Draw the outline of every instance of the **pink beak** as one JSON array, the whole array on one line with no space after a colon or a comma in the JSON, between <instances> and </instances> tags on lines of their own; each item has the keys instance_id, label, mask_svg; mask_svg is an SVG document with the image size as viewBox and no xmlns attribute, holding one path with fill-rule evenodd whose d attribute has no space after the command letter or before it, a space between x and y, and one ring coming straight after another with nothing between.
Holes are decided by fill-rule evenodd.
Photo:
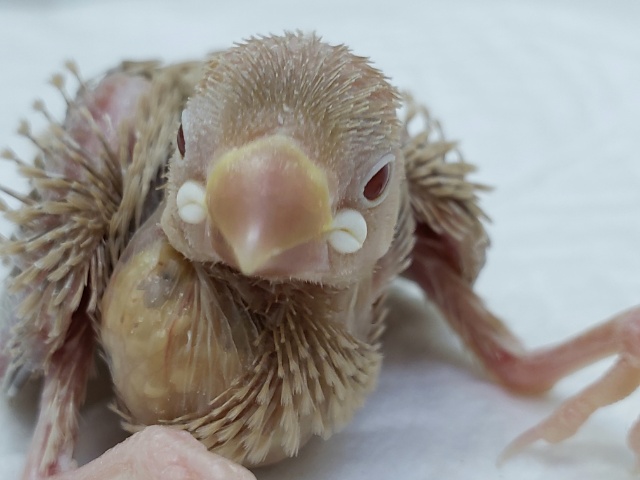
<instances>
[{"instance_id":1,"label":"pink beak","mask_svg":"<svg viewBox=\"0 0 640 480\"><path fill-rule=\"evenodd\" d=\"M209 175L206 188L206 203L212 226L220 232L231 249L238 267L247 276L261 270L270 260L284 252L319 238L331 228L332 220L329 189L326 174L307 157L288 136L274 134L225 153L216 163Z\"/></svg>"}]
</instances>

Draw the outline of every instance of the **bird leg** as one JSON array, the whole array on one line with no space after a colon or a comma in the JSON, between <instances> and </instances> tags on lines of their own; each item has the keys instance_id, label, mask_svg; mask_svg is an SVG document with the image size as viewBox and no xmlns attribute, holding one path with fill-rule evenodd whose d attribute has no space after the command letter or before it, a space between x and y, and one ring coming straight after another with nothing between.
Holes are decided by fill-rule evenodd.
<instances>
[{"instance_id":1,"label":"bird leg","mask_svg":"<svg viewBox=\"0 0 640 480\"><path fill-rule=\"evenodd\" d=\"M640 306L622 313L574 338L554 346L528 351L497 317L491 313L473 290L473 283L483 263L488 240L481 221L486 217L478 205L476 193L484 188L468 180L466 176L474 167L463 160L453 143L445 141L438 123L430 117L429 112L406 97L406 106L404 154L411 204L416 221L412 263L404 275L416 282L439 309L443 316L494 377L509 389L525 393L542 392L552 387L558 380L600 359L618 353L618 361L604 376L564 403L546 420L521 435L510 444L502 455L503 460L537 440L558 442L572 436L594 411L625 397L640 386ZM640 462L640 420L630 429L629 444ZM411 134L408 127L415 119L422 119L422 131L416 135Z\"/></svg>"},{"instance_id":2,"label":"bird leg","mask_svg":"<svg viewBox=\"0 0 640 480\"><path fill-rule=\"evenodd\" d=\"M78 411L84 400L87 382L93 365L94 333L91 322L84 313L76 312L73 316L71 326L62 347L53 354L44 375L44 382L40 405L40 411L22 480L39 480L75 468L75 462L72 458L78 431Z\"/></svg>"},{"instance_id":3,"label":"bird leg","mask_svg":"<svg viewBox=\"0 0 640 480\"><path fill-rule=\"evenodd\" d=\"M439 308L444 317L494 377L509 389L525 393L537 393L551 388L557 381L578 370L603 358L617 353L619 357L616 363L599 379L565 402L547 419L520 435L508 446L500 457L504 461L537 440L556 443L572 436L591 414L600 408L625 398L640 386L640 307L625 311L571 339L554 346L527 351L499 319L490 312L472 289L470 282L466 281L456 269L448 244L443 238L432 234L419 236L414 247L414 261L407 273L408 277L416 281ZM629 433L628 443L640 462L640 421L637 421Z\"/></svg>"},{"instance_id":4,"label":"bird leg","mask_svg":"<svg viewBox=\"0 0 640 480\"><path fill-rule=\"evenodd\" d=\"M412 264L406 274L411 279L417 282L454 330L494 377L509 389L525 393L538 393L548 390L560 379L585 365L614 352L616 348L611 325L605 325L583 335L575 341L580 348L560 346L548 351L527 352L524 346L505 326L502 321L489 311L481 299L473 290L471 282L464 278L455 263L455 252L444 237L423 233L416 240Z\"/></svg>"}]
</instances>

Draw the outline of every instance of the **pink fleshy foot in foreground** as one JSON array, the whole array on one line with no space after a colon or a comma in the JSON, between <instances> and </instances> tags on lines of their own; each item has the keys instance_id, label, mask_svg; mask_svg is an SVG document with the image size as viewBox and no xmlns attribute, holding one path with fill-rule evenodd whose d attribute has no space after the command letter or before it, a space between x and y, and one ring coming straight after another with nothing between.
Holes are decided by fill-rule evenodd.
<instances>
[{"instance_id":1,"label":"pink fleshy foot in foreground","mask_svg":"<svg viewBox=\"0 0 640 480\"><path fill-rule=\"evenodd\" d=\"M211 453L188 433L166 427L152 426L137 433L90 463L78 469L54 476L51 480L222 480L255 480L255 476L244 468L221 456Z\"/></svg>"}]
</instances>

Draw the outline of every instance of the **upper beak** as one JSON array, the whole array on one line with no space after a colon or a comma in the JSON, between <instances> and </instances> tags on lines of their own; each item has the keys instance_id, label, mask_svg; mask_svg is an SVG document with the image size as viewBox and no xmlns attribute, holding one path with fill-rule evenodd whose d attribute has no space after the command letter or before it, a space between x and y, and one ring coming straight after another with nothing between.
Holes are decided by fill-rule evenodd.
<instances>
[{"instance_id":1,"label":"upper beak","mask_svg":"<svg viewBox=\"0 0 640 480\"><path fill-rule=\"evenodd\" d=\"M250 143L226 153L221 157L209 174L206 187L206 207L212 224L222 235L233 252L238 267L244 274L249 275L261 270L271 259L285 251L320 237L332 227L332 216L329 189L326 174L307 157L288 136L274 135Z\"/></svg>"}]
</instances>

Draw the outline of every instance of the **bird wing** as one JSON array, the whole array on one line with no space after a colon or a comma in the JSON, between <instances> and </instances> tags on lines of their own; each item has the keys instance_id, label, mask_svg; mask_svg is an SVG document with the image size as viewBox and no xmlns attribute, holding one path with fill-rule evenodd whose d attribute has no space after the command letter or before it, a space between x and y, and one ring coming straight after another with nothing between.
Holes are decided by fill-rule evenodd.
<instances>
[{"instance_id":1,"label":"bird wing","mask_svg":"<svg viewBox=\"0 0 640 480\"><path fill-rule=\"evenodd\" d=\"M409 96L406 100L407 110L404 152L406 160L407 189L416 226L410 266L404 274L416 282L438 308L448 323L491 372L500 377L501 363L521 350L521 345L497 317L490 312L473 289L473 284L483 266L489 241L483 223L488 218L478 204L478 192L488 189L483 185L471 182L467 177L476 168L462 159L454 143L444 140L438 123L431 119L426 108L416 105ZM423 124L416 135L411 133L412 123L421 120Z\"/></svg>"},{"instance_id":2,"label":"bird wing","mask_svg":"<svg viewBox=\"0 0 640 480\"><path fill-rule=\"evenodd\" d=\"M50 124L43 138L33 135L25 121L18 131L34 143L38 151L34 163L25 162L8 150L3 156L14 162L20 175L28 181L32 190L28 195L17 193L7 186L0 187L0 191L20 202L16 208L1 204L7 219L16 225L16 233L0 242L0 255L11 267L2 301L5 308L0 337L0 373L10 394L15 393L33 372L44 373L42 405L27 463L25 476L56 473L68 469L77 432L77 410L83 401L96 343L95 327L100 317L99 303L116 261L132 234L158 204L161 195L155 191L169 156L181 109L195 82L193 72L198 70L198 65L186 64L163 68L155 62L126 62L95 82L84 82L73 64L67 66L79 83L79 93L73 100L66 92L63 75L54 76L53 82L67 103L66 118L58 123L40 101L36 107Z\"/></svg>"},{"instance_id":3,"label":"bird wing","mask_svg":"<svg viewBox=\"0 0 640 480\"><path fill-rule=\"evenodd\" d=\"M471 182L467 175L475 171L475 166L463 160L455 142L447 141L444 137L439 123L431 118L426 108L415 103L411 97L405 95L406 115L404 120L405 140L403 148L409 197L417 227L417 237L421 239L430 238L443 243L442 247L451 266L469 283L473 282L484 264L486 251L489 241L483 223L488 218L479 205L478 192L489 189L484 185ZM413 135L410 131L420 121L423 125L419 132Z\"/></svg>"}]
</instances>

